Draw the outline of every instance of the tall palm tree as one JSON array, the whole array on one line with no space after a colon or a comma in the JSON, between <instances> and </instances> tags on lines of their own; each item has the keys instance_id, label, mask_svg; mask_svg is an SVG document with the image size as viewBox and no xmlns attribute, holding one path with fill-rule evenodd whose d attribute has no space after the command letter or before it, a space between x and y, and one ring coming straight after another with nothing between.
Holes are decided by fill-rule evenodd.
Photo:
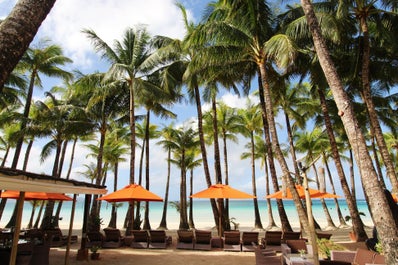
<instances>
[{"instance_id":1,"label":"tall palm tree","mask_svg":"<svg viewBox=\"0 0 398 265\"><path fill-rule=\"evenodd\" d=\"M329 147L330 142L329 141L321 128L317 127L310 132L297 132L294 136L296 149L301 153L305 153L305 158L304 162L307 164L311 164L311 162L317 160L318 156L322 156L324 150ZM337 228L336 227L331 217L324 199L321 199L321 204L323 208L325 215L327 221L328 227L333 228ZM312 166L313 167L313 171L315 175L315 181L318 189L320 189L320 181L316 167L314 162Z\"/></svg>"},{"instance_id":2,"label":"tall palm tree","mask_svg":"<svg viewBox=\"0 0 398 265\"><path fill-rule=\"evenodd\" d=\"M135 149L136 145L135 128L135 112L136 102L135 97L147 88L153 87L146 77L148 72L159 65L153 59L149 60L152 51L150 47L150 36L144 26L137 26L134 28L128 28L124 33L122 41L116 40L113 49L92 30L86 29L83 31L93 43L96 51L100 53L102 57L108 60L111 64L107 76L113 79L125 82L129 90L129 119L131 136L130 143L130 183L135 183ZM128 211L125 219L132 220L133 212ZM132 224L128 221L128 229L125 231L130 231Z\"/></svg>"},{"instance_id":3,"label":"tall palm tree","mask_svg":"<svg viewBox=\"0 0 398 265\"><path fill-rule=\"evenodd\" d=\"M41 74L50 77L59 77L67 80L73 77L70 72L64 70L59 66L63 66L68 63L72 62L72 60L64 56L60 46L43 42L36 48L29 48L22 58L19 64L21 68L28 72L30 76L28 91L27 92L22 121L21 122L21 130L22 134L16 145L13 162L11 167L16 169L24 138L24 133L28 120L30 109L34 88L36 86L41 87L42 85L40 77Z\"/></svg>"},{"instance_id":4,"label":"tall palm tree","mask_svg":"<svg viewBox=\"0 0 398 265\"><path fill-rule=\"evenodd\" d=\"M254 196L257 196L256 180L255 171L255 144L254 140L255 138L255 134L262 134L262 123L261 109L256 105L250 102L248 102L245 109L239 109L238 114L241 118L240 129L240 133L245 137L249 138L250 143L246 145L249 148L250 152L241 154L241 158L249 158L249 156L251 160L252 182L252 191ZM260 216L257 197L253 199L254 206L254 210L255 222L254 227L257 229L263 229Z\"/></svg>"},{"instance_id":5,"label":"tall palm tree","mask_svg":"<svg viewBox=\"0 0 398 265\"><path fill-rule=\"evenodd\" d=\"M174 124L172 123L167 126L163 127L161 131L162 140L158 141L157 144L162 146L165 151L167 151L167 170L166 183L165 190L164 203L163 207L162 216L158 229L168 230L167 229L167 213L169 193L170 180L171 168L171 155L172 145L171 143Z\"/></svg>"},{"instance_id":6,"label":"tall palm tree","mask_svg":"<svg viewBox=\"0 0 398 265\"><path fill-rule=\"evenodd\" d=\"M197 137L198 132L191 128L181 128L179 129L174 129L172 132L171 142L168 143L173 153L173 158L172 162L178 166L181 170L180 175L180 220L179 229L189 229L189 226L187 212L187 204L186 175L188 167L186 156L189 151L193 148L199 145L199 141Z\"/></svg>"},{"instance_id":7,"label":"tall palm tree","mask_svg":"<svg viewBox=\"0 0 398 265\"><path fill-rule=\"evenodd\" d=\"M377 180L377 175L374 169L371 158L367 150L365 139L361 131L350 101L344 90L341 80L338 75L336 69L330 57L329 51L325 44L325 41L321 33L318 21L311 2L307 0L301 0L301 4L305 14L308 25L310 29L314 44L320 63L332 92L342 120L345 129L357 161L360 161L359 168L365 194L367 196L372 216L380 237L380 241L386 254L386 262L391 264L395 263L398 255L398 249L393 242L398 239L398 224L396 224L383 191Z\"/></svg>"},{"instance_id":8,"label":"tall palm tree","mask_svg":"<svg viewBox=\"0 0 398 265\"><path fill-rule=\"evenodd\" d=\"M283 184L288 183L291 190L294 190L294 184L290 177L289 169L280 146L274 118L274 114L273 101L271 95L270 79L269 74L272 73L272 66L271 62L283 67L291 63L295 53L295 47L289 38L285 35L280 34L273 36L274 32L271 26L271 21L272 15L268 6L264 1L250 0L252 1L220 1L213 5L213 10L208 17L201 28L197 33L195 37L197 41L207 45L205 53L211 60L208 59L203 62L203 68L208 66L217 64L225 66L226 63L232 62L236 65L238 62L245 63L246 67L240 69L250 69L253 76L253 69L258 72L261 79L261 89L263 90L264 104L263 112L267 119L268 129L272 139L272 144L273 154L280 164L283 174ZM294 200L297 208L299 216L304 228L309 227L307 215L297 193L293 192Z\"/></svg>"}]
</instances>

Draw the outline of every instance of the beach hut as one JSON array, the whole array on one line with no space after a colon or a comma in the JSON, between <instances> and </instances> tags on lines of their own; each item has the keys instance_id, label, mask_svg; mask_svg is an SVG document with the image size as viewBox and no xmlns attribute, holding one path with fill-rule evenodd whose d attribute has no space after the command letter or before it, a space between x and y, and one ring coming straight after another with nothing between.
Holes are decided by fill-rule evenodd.
<instances>
[{"instance_id":1,"label":"beach hut","mask_svg":"<svg viewBox=\"0 0 398 265\"><path fill-rule=\"evenodd\" d=\"M11 250L10 265L14 265L16 262L17 249L18 239L21 227L21 222L23 210L23 202L25 199L26 192L38 192L74 194L68 237L68 242L65 257L65 265L69 264L69 243L72 232L75 204L77 194L85 194L86 205L88 205L92 194L105 194L107 191L104 186L97 185L73 180L67 180L60 178L55 178L50 176L23 171L21 170L5 168L0 168L0 190L13 190L19 192L16 220L16 225L14 231L13 242ZM85 229L87 221L88 212L88 208L85 207L85 209L82 232L82 247L85 243ZM83 247L79 253L88 254Z\"/></svg>"}]
</instances>

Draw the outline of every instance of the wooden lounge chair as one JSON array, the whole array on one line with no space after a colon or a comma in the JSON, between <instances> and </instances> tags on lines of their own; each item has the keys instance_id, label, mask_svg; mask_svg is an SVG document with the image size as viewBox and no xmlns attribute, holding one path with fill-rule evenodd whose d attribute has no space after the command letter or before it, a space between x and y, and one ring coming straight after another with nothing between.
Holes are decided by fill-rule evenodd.
<instances>
[{"instance_id":1,"label":"wooden lounge chair","mask_svg":"<svg viewBox=\"0 0 398 265\"><path fill-rule=\"evenodd\" d=\"M103 244L105 240L105 236L100 232L99 231L95 232L87 232L87 235L86 248L90 248L94 246L104 247L103 246Z\"/></svg>"},{"instance_id":2,"label":"wooden lounge chair","mask_svg":"<svg viewBox=\"0 0 398 265\"><path fill-rule=\"evenodd\" d=\"M33 265L39 264L42 265L49 265L49 261L50 247L49 242L45 240L38 244L35 244L33 248L33 252L31 262L30 264Z\"/></svg>"},{"instance_id":3,"label":"wooden lounge chair","mask_svg":"<svg viewBox=\"0 0 398 265\"><path fill-rule=\"evenodd\" d=\"M282 233L282 237L281 239L282 243L286 242L286 240L296 240L301 238L301 232L287 231Z\"/></svg>"},{"instance_id":4,"label":"wooden lounge chair","mask_svg":"<svg viewBox=\"0 0 398 265\"><path fill-rule=\"evenodd\" d=\"M331 260L335 261L339 261L346 262L350 264L353 262L356 254L356 251L340 250L330 250L330 254Z\"/></svg>"},{"instance_id":5,"label":"wooden lounge chair","mask_svg":"<svg viewBox=\"0 0 398 265\"><path fill-rule=\"evenodd\" d=\"M167 244L168 246L171 242L171 237L166 235L166 232L163 230L150 230L149 233L149 241L148 248L167 248Z\"/></svg>"},{"instance_id":6,"label":"wooden lounge chair","mask_svg":"<svg viewBox=\"0 0 398 265\"><path fill-rule=\"evenodd\" d=\"M286 242L284 243L282 243L282 250L283 254L287 255L285 254L299 253L299 250L305 250L306 252L308 251L306 243L307 242L303 239L298 239L296 240L286 240Z\"/></svg>"},{"instance_id":7,"label":"wooden lounge chair","mask_svg":"<svg viewBox=\"0 0 398 265\"><path fill-rule=\"evenodd\" d=\"M50 245L50 247L58 247L63 246L67 244L68 236L63 234L60 228L55 228L53 229L47 229L45 230L46 240L48 240ZM72 244L77 242L78 241L78 237L77 235L73 235L72 234L70 243Z\"/></svg>"},{"instance_id":8,"label":"wooden lounge chair","mask_svg":"<svg viewBox=\"0 0 398 265\"><path fill-rule=\"evenodd\" d=\"M258 240L259 242L258 235L259 237L259 232L253 232L243 231L242 234L241 247L242 251L248 251L253 252L255 248L255 246L258 246Z\"/></svg>"},{"instance_id":9,"label":"wooden lounge chair","mask_svg":"<svg viewBox=\"0 0 398 265\"><path fill-rule=\"evenodd\" d=\"M177 243L176 248L179 249L194 249L194 234L193 230L177 230L177 235L178 235L177 239Z\"/></svg>"},{"instance_id":10,"label":"wooden lounge chair","mask_svg":"<svg viewBox=\"0 0 398 265\"><path fill-rule=\"evenodd\" d=\"M197 250L211 250L211 244L212 232L209 230L195 230L195 240L194 249Z\"/></svg>"},{"instance_id":11,"label":"wooden lounge chair","mask_svg":"<svg viewBox=\"0 0 398 265\"><path fill-rule=\"evenodd\" d=\"M258 246L254 246L254 250L255 256L256 265L281 265L282 263L282 256L277 256L275 251L268 251L263 249Z\"/></svg>"},{"instance_id":12,"label":"wooden lounge chair","mask_svg":"<svg viewBox=\"0 0 398 265\"><path fill-rule=\"evenodd\" d=\"M265 233L265 237L261 239L261 244L262 244L264 248L272 250L279 252L281 252L281 245L282 235L282 231L266 231Z\"/></svg>"},{"instance_id":13,"label":"wooden lounge chair","mask_svg":"<svg viewBox=\"0 0 398 265\"><path fill-rule=\"evenodd\" d=\"M147 231L145 230L132 230L133 239L131 245L129 245L133 248L138 248L142 249L144 248L148 248L149 240L149 235Z\"/></svg>"},{"instance_id":14,"label":"wooden lounge chair","mask_svg":"<svg viewBox=\"0 0 398 265\"><path fill-rule=\"evenodd\" d=\"M324 239L322 238L327 239L329 240L331 238L332 234L330 233L324 233L316 232L317 238L320 239Z\"/></svg>"},{"instance_id":15,"label":"wooden lounge chair","mask_svg":"<svg viewBox=\"0 0 398 265\"><path fill-rule=\"evenodd\" d=\"M103 248L118 248L122 246L124 241L124 237L122 236L120 231L119 229L111 228L104 228L103 230L105 234L105 238L102 245Z\"/></svg>"},{"instance_id":16,"label":"wooden lounge chair","mask_svg":"<svg viewBox=\"0 0 398 265\"><path fill-rule=\"evenodd\" d=\"M224 251L241 251L241 246L240 231L225 231L223 241L224 239Z\"/></svg>"}]
</instances>

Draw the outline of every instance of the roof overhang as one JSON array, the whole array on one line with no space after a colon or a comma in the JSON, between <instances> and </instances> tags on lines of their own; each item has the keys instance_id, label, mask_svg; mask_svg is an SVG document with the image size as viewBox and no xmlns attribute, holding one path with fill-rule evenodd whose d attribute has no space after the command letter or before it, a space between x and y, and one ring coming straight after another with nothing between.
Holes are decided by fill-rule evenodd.
<instances>
[{"instance_id":1,"label":"roof overhang","mask_svg":"<svg viewBox=\"0 0 398 265\"><path fill-rule=\"evenodd\" d=\"M0 168L0 190L15 190L19 191L42 192L46 192L76 194L107 194L106 186L102 186L96 185L89 183L72 180L68 180L60 178L55 178L50 176L32 173L14 169Z\"/></svg>"}]
</instances>

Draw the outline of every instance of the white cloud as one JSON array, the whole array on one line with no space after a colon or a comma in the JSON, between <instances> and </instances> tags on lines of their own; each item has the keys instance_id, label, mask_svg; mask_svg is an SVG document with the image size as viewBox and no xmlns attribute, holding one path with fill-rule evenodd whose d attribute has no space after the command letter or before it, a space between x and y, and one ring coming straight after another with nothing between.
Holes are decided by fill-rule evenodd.
<instances>
[{"instance_id":1,"label":"white cloud","mask_svg":"<svg viewBox=\"0 0 398 265\"><path fill-rule=\"evenodd\" d=\"M117 1L103 0L87 0L83 1L75 0L70 0L66 1L57 1L50 13L42 25L37 38L42 38L47 37L64 48L66 55L73 59L76 67L82 67L86 68L94 66L93 55L93 46L82 32L82 29L92 29L105 41L112 46L115 39L120 40L125 30L129 27L133 27L139 24L146 24L149 32L153 35L163 35L171 37L181 38L184 34L184 27L180 10L175 5L173 0L148 0L144 1L136 0L121 0Z\"/></svg>"}]
</instances>

